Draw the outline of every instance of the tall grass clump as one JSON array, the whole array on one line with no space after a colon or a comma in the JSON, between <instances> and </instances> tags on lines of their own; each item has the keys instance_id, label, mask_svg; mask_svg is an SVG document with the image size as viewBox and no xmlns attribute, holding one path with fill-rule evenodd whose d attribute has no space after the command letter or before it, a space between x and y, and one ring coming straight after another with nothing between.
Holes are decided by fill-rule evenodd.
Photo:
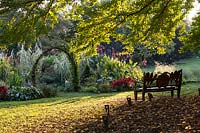
<instances>
[{"instance_id":1,"label":"tall grass clump","mask_svg":"<svg viewBox=\"0 0 200 133\"><path fill-rule=\"evenodd\" d=\"M36 47L32 48L25 49L25 47L26 46L22 45L20 50L17 53L17 57L19 58L19 62L17 63L17 67L19 70L20 76L22 76L22 78L26 80L30 79L30 74L34 64L35 64L36 61L38 57L42 54L42 50L39 45L41 45L40 42L36 42L35 46ZM41 64L40 65L41 67Z\"/></svg>"}]
</instances>

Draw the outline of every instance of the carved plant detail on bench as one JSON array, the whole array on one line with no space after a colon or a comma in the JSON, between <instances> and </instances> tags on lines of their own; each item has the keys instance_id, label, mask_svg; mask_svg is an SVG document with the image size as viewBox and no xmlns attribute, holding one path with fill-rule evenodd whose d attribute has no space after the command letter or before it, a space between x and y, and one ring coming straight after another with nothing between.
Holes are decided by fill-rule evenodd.
<instances>
[{"instance_id":1,"label":"carved plant detail on bench","mask_svg":"<svg viewBox=\"0 0 200 133\"><path fill-rule=\"evenodd\" d=\"M157 80L156 81L156 86L160 89L162 88L160 87L166 88L166 87L169 83L170 78L170 74L167 72L164 73L158 76Z\"/></svg>"}]
</instances>

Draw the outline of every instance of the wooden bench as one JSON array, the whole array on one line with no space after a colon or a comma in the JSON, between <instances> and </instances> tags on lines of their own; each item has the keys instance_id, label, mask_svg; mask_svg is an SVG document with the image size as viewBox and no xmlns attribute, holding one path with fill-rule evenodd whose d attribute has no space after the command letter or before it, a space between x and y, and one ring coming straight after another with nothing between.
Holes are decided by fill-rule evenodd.
<instances>
[{"instance_id":1,"label":"wooden bench","mask_svg":"<svg viewBox=\"0 0 200 133\"><path fill-rule=\"evenodd\" d=\"M142 88L138 88L134 89L134 93L135 101L137 101L137 96L138 92L142 92L142 100L145 101L145 93L150 92L156 92L171 91L171 95L173 98L174 94L174 90L178 91L177 92L177 97L180 97L181 86L182 80L182 69L171 73L165 72L161 74L154 74L149 72L145 73L144 74L143 80L143 84Z\"/></svg>"}]
</instances>

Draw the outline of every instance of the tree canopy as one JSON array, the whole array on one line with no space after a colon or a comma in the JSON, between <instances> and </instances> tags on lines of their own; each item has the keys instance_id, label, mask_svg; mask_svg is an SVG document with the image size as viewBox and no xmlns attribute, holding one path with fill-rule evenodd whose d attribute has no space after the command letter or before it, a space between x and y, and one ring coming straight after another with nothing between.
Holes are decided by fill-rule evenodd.
<instances>
[{"instance_id":1,"label":"tree canopy","mask_svg":"<svg viewBox=\"0 0 200 133\"><path fill-rule=\"evenodd\" d=\"M153 49L157 49L159 53L164 53L164 45L167 45L175 35L175 30L179 25L183 24L183 20L188 11L192 6L192 0L187 1L167 0L139 0L135 1L131 0L112 0L103 2L99 5L93 6L94 7L86 6L82 6L82 11L85 17L78 26L78 30L80 35L81 42L84 44L76 47L82 52L83 50L95 53L91 50L91 46L96 46L102 41L110 41L109 37L112 36L126 44L127 50L133 50L135 43L144 44L148 47Z\"/></svg>"},{"instance_id":2,"label":"tree canopy","mask_svg":"<svg viewBox=\"0 0 200 133\"><path fill-rule=\"evenodd\" d=\"M192 2L195 0L100 0L49 0L47 3L43 0L17 0L19 1L2 0L0 3L0 41L1 45L22 41L30 42L36 39L40 34L48 34L49 30L53 29L54 24L59 22L60 18L65 19L69 19L78 22L75 28L77 32L77 37L75 45L72 48L73 51L79 53L79 54L84 53L88 55L96 54L96 49L100 42L109 42L111 36L125 44L128 51L133 51L134 44L145 44L148 48L157 49L159 53L164 53L164 45L167 45L175 35L175 29L182 24L184 18L192 7Z\"/></svg>"},{"instance_id":3,"label":"tree canopy","mask_svg":"<svg viewBox=\"0 0 200 133\"><path fill-rule=\"evenodd\" d=\"M182 35L181 39L184 43L185 44L183 48L182 46L182 51L196 51L200 50L200 37L199 39L200 33L200 13L199 11L197 17L195 17L191 25L190 24L190 29L192 29L183 34L183 37Z\"/></svg>"},{"instance_id":4,"label":"tree canopy","mask_svg":"<svg viewBox=\"0 0 200 133\"><path fill-rule=\"evenodd\" d=\"M0 13L1 21L0 25L1 29L1 45L3 45L6 43L10 43L24 41L29 42L35 40L39 35L43 34L47 34L50 29L52 29L54 24L58 22L59 14L60 11L64 8L66 4L71 2L66 2L63 0L59 0L57 4L55 0L49 0L51 1L47 2L43 0L22 0L14 1L6 0L2 0L0 3Z\"/></svg>"}]
</instances>

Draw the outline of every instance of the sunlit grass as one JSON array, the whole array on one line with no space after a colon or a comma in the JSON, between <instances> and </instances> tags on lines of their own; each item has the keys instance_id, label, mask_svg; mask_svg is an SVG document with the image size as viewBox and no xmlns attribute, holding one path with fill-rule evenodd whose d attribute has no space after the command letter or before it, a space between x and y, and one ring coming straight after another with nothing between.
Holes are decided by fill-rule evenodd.
<instances>
[{"instance_id":1,"label":"sunlit grass","mask_svg":"<svg viewBox=\"0 0 200 133\"><path fill-rule=\"evenodd\" d=\"M112 109L120 105L119 103L126 104L126 98L129 94L133 99L133 91L128 92L112 93L99 94L85 93L59 93L60 97L50 98L46 98L35 100L26 101L10 102L0 102L0 133L21 132L33 132L33 131L37 132L41 131L52 132L70 132L74 131L76 127L87 123L84 122L93 122L101 118L104 113L104 104L110 104ZM181 95L195 94L195 95L199 94L197 92L198 84L187 84L183 85ZM166 95L170 96L170 93L153 93L154 96L159 96ZM138 95L141 96L141 94Z\"/></svg>"},{"instance_id":2,"label":"sunlit grass","mask_svg":"<svg viewBox=\"0 0 200 133\"><path fill-rule=\"evenodd\" d=\"M132 92L125 92L121 93L98 94L80 93L63 93L60 97L39 99L38 100L11 102L0 102L0 133L19 132L45 131L50 132L70 132L74 127L79 125L84 124L86 118L88 122L92 120L96 120L101 117L104 112L104 104L110 104L115 106L116 101L125 100L127 95L132 95Z\"/></svg>"}]
</instances>

